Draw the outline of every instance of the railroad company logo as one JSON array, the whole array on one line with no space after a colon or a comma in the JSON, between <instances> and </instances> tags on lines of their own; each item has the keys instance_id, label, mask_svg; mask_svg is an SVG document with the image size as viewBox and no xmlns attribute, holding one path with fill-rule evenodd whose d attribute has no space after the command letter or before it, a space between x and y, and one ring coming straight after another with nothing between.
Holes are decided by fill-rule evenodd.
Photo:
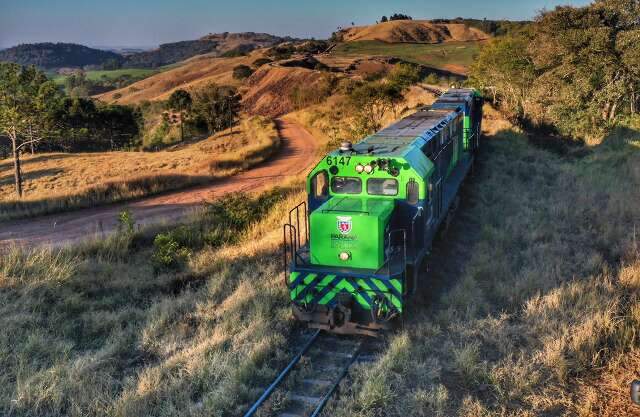
<instances>
[{"instance_id":1,"label":"railroad company logo","mask_svg":"<svg viewBox=\"0 0 640 417\"><path fill-rule=\"evenodd\" d=\"M352 218L349 216L338 216L337 219L337 227L340 233L344 235L348 234L351 232L352 228Z\"/></svg>"}]
</instances>

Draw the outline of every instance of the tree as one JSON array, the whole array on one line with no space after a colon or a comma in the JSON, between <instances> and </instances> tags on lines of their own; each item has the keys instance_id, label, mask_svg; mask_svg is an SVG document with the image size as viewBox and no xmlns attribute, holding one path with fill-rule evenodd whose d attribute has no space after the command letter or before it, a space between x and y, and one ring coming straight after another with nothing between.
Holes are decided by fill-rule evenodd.
<instances>
[{"instance_id":1,"label":"tree","mask_svg":"<svg viewBox=\"0 0 640 417\"><path fill-rule=\"evenodd\" d=\"M394 66L390 73L388 77L390 82L396 85L401 89L405 89L419 82L421 77L421 73L419 68L417 65L409 63L401 63Z\"/></svg>"},{"instance_id":2,"label":"tree","mask_svg":"<svg viewBox=\"0 0 640 417\"><path fill-rule=\"evenodd\" d=\"M221 86L212 83L199 90L194 93L193 113L206 124L210 134L233 126L241 108L241 97L233 87Z\"/></svg>"},{"instance_id":3,"label":"tree","mask_svg":"<svg viewBox=\"0 0 640 417\"><path fill-rule=\"evenodd\" d=\"M400 89L395 85L378 81L362 84L354 88L349 95L349 102L357 115L356 119L357 127L356 135L364 135L369 134L381 128L381 121L387 111L393 111L396 116L398 104L402 102L403 97Z\"/></svg>"},{"instance_id":4,"label":"tree","mask_svg":"<svg viewBox=\"0 0 640 417\"><path fill-rule=\"evenodd\" d=\"M169 98L167 104L168 108L176 115L176 123L178 123L180 127L181 137L181 141L185 140L184 139L184 121L188 118L192 105L192 100L191 96L186 90L178 89L173 92Z\"/></svg>"},{"instance_id":5,"label":"tree","mask_svg":"<svg viewBox=\"0 0 640 417\"><path fill-rule=\"evenodd\" d=\"M412 20L412 18L411 16L399 13L395 13L389 17L390 22L391 21L398 20Z\"/></svg>"},{"instance_id":6,"label":"tree","mask_svg":"<svg viewBox=\"0 0 640 417\"><path fill-rule=\"evenodd\" d=\"M247 78L253 74L253 71L249 66L245 65L239 65L233 68L233 78L237 79L242 80Z\"/></svg>"},{"instance_id":7,"label":"tree","mask_svg":"<svg viewBox=\"0 0 640 417\"><path fill-rule=\"evenodd\" d=\"M381 21L381 23L388 22L388 20L387 16L382 16Z\"/></svg>"},{"instance_id":8,"label":"tree","mask_svg":"<svg viewBox=\"0 0 640 417\"><path fill-rule=\"evenodd\" d=\"M55 102L60 98L57 88L53 82L48 80L45 74L34 67L24 67L11 63L0 63L0 138L5 137L9 140L14 163L14 173L16 193L20 199L23 194L20 154L25 148L33 146L47 135L53 124L50 109L55 107Z\"/></svg>"}]
</instances>

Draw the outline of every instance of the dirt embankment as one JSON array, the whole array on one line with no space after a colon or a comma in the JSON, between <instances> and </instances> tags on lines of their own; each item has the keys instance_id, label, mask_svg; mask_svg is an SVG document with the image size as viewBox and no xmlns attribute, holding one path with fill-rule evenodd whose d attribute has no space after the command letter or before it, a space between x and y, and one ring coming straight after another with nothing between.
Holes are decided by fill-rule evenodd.
<instances>
[{"instance_id":1,"label":"dirt embankment","mask_svg":"<svg viewBox=\"0 0 640 417\"><path fill-rule=\"evenodd\" d=\"M307 89L320 82L327 76L325 72L297 67L284 67L265 65L255 72L246 82L248 89L243 96L243 103L245 110L251 114L274 117L293 111L294 107L291 98L292 92L297 88L303 87Z\"/></svg>"},{"instance_id":2,"label":"dirt embankment","mask_svg":"<svg viewBox=\"0 0 640 417\"><path fill-rule=\"evenodd\" d=\"M451 41L476 41L488 39L490 36L478 29L469 27L463 24L437 24L424 20L402 20L386 22L367 26L357 26L344 29L338 33L342 36L343 42L355 41L376 40L391 43L437 43Z\"/></svg>"}]
</instances>

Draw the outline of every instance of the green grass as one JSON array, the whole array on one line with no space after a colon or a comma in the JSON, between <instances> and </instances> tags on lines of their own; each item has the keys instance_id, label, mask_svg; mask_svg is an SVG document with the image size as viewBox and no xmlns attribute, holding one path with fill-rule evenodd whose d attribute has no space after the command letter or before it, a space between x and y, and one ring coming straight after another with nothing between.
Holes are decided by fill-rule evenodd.
<instances>
[{"instance_id":1,"label":"green grass","mask_svg":"<svg viewBox=\"0 0 640 417\"><path fill-rule=\"evenodd\" d=\"M452 64L467 67L472 63L475 55L479 51L479 42L451 42L436 44L388 43L377 41L355 41L342 43L335 48L332 53L337 56L353 57L364 56L394 56L405 60L411 62L442 69L445 65Z\"/></svg>"},{"instance_id":2,"label":"green grass","mask_svg":"<svg viewBox=\"0 0 640 417\"><path fill-rule=\"evenodd\" d=\"M85 72L87 79L92 81L113 80L124 76L137 79L141 79L146 78L162 71L157 69L127 68L129 69L107 70L91 70ZM56 74L52 76L52 80L58 84L63 85L65 80L68 76L66 75Z\"/></svg>"}]
</instances>

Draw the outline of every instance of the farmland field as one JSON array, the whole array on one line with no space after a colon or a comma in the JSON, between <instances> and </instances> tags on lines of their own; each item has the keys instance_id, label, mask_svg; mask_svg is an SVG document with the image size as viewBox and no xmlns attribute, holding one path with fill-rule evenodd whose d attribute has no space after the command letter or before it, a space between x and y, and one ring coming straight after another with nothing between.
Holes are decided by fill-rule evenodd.
<instances>
[{"instance_id":1,"label":"farmland field","mask_svg":"<svg viewBox=\"0 0 640 417\"><path fill-rule=\"evenodd\" d=\"M387 43L379 41L367 40L341 43L332 51L332 55L349 57L390 56L398 57L407 61L454 72L465 73L467 68L473 61L474 56L479 50L480 42L450 42L435 44L397 43Z\"/></svg>"}]
</instances>

